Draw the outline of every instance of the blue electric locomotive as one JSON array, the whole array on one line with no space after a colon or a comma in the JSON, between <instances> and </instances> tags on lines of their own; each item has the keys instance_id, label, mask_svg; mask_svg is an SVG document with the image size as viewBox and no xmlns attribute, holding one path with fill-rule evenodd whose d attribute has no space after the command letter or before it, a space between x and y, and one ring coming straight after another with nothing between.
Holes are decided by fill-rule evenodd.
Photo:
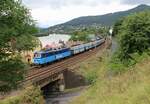
<instances>
[{"instance_id":1,"label":"blue electric locomotive","mask_svg":"<svg viewBox=\"0 0 150 104\"><path fill-rule=\"evenodd\" d=\"M94 48L102 44L105 40L103 39L100 39L96 40L92 42L87 43L78 45L76 46L74 46L70 48L65 48L54 50L49 50L51 49L47 50L39 51L34 53L34 57L33 62L35 65L41 65L53 62L57 60L62 59L66 57L70 57L69 56L77 54L88 50L92 48Z\"/></svg>"},{"instance_id":2,"label":"blue electric locomotive","mask_svg":"<svg viewBox=\"0 0 150 104\"><path fill-rule=\"evenodd\" d=\"M33 61L35 61L33 63L37 65L40 65L52 62L66 57L71 56L71 52L69 48L65 48L56 50L51 50L39 51L34 53L34 57Z\"/></svg>"}]
</instances>

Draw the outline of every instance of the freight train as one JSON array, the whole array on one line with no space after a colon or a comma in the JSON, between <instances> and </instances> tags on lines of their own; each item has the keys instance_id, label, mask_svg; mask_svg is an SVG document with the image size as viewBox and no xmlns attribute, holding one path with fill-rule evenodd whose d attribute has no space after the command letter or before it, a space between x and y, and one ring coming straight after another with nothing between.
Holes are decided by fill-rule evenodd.
<instances>
[{"instance_id":1,"label":"freight train","mask_svg":"<svg viewBox=\"0 0 150 104\"><path fill-rule=\"evenodd\" d=\"M34 65L42 65L46 64L51 63L58 60L63 59L67 57L68 57L81 53L85 51L87 51L100 45L105 42L105 39L97 39L97 40L83 44L78 45L70 47L71 48L52 49L54 50L51 49L43 50L35 52L34 55L33 61Z\"/></svg>"}]
</instances>

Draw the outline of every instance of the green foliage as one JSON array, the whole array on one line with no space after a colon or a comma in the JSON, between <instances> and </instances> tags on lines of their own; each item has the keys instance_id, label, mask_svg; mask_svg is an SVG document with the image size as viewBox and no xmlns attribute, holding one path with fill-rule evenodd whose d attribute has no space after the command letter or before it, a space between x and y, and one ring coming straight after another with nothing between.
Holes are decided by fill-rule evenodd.
<instances>
[{"instance_id":1,"label":"green foliage","mask_svg":"<svg viewBox=\"0 0 150 104\"><path fill-rule=\"evenodd\" d=\"M45 104L45 102L42 96L40 88L36 87L32 87L34 86L27 88L21 98L23 98L21 100L21 104Z\"/></svg>"},{"instance_id":2,"label":"green foliage","mask_svg":"<svg viewBox=\"0 0 150 104\"><path fill-rule=\"evenodd\" d=\"M125 72L120 74L116 74L112 73L108 70L106 69L110 68L107 66L110 64L109 59L107 53L103 59L101 64L93 59L92 58L91 62L95 61L92 64L92 70L96 70L97 76L98 76L96 81L95 84L89 87L78 97L73 100L71 104L149 104L150 102L150 78L149 74L150 72L149 67L150 69L150 56L148 56L146 52L141 55L137 53L135 53L131 56L135 58L138 63L135 65L131 67L124 67L123 65L124 70L128 70ZM103 55L109 51L104 51ZM123 67L117 66L121 68ZM115 55L113 58L116 57ZM90 67L88 66L87 66L88 68ZM86 71L88 71L87 68ZM98 66L100 67L95 67Z\"/></svg>"},{"instance_id":3,"label":"green foliage","mask_svg":"<svg viewBox=\"0 0 150 104\"><path fill-rule=\"evenodd\" d=\"M89 41L88 35L86 34L81 34L83 33L76 32L75 34L71 36L70 40L77 41L87 41L85 42Z\"/></svg>"},{"instance_id":4,"label":"green foliage","mask_svg":"<svg viewBox=\"0 0 150 104\"><path fill-rule=\"evenodd\" d=\"M0 104L45 104L45 102L42 96L40 88L32 86L25 89L25 90L20 93L22 94L17 95L17 96L9 98L7 98L4 100L0 101Z\"/></svg>"},{"instance_id":5,"label":"green foliage","mask_svg":"<svg viewBox=\"0 0 150 104\"><path fill-rule=\"evenodd\" d=\"M95 35L105 37L107 36L108 32L109 29L106 27L102 27L100 28L86 28L76 31L75 30L72 34L71 32L72 36L71 34L71 39L69 40L79 41L83 41L87 42L90 41L90 35Z\"/></svg>"},{"instance_id":6,"label":"green foliage","mask_svg":"<svg viewBox=\"0 0 150 104\"><path fill-rule=\"evenodd\" d=\"M94 84L96 81L97 77L97 73L94 71L88 71L90 72L86 73L85 77L89 84Z\"/></svg>"},{"instance_id":7,"label":"green foliage","mask_svg":"<svg viewBox=\"0 0 150 104\"><path fill-rule=\"evenodd\" d=\"M73 100L71 104L149 104L150 100L150 85L149 81L150 75L149 77L150 69L149 71L150 63L150 57L146 58L148 59L143 60L139 63L136 64L136 65L124 70L129 70L124 73L116 75L114 75L108 72L107 68L107 62L100 66L100 64L98 70L97 68L98 77L95 84L92 86L91 86L78 97ZM95 67L96 66L93 66L93 70ZM100 68L103 67L105 68Z\"/></svg>"},{"instance_id":8,"label":"green foliage","mask_svg":"<svg viewBox=\"0 0 150 104\"><path fill-rule=\"evenodd\" d=\"M47 28L38 28L38 33L33 36L40 37L47 36L51 33L49 33L49 29Z\"/></svg>"},{"instance_id":9,"label":"green foliage","mask_svg":"<svg viewBox=\"0 0 150 104\"><path fill-rule=\"evenodd\" d=\"M115 29L115 33L116 33L119 45L119 48L116 54L116 58L113 58L113 62L116 62L115 65L118 64L124 64L126 66L130 66L136 63L137 63L136 59L137 58L133 57L136 52L138 55L142 55L145 52L149 52L150 44L150 17L150 11L144 11L146 12L137 13L129 16L125 18L117 23L116 22Z\"/></svg>"},{"instance_id":10,"label":"green foliage","mask_svg":"<svg viewBox=\"0 0 150 104\"><path fill-rule=\"evenodd\" d=\"M149 54L146 52L145 51L142 55L136 52L137 53L133 53L132 55L132 59L124 60L122 61L124 62L120 61L120 58L118 57L118 53L114 53L114 54L111 58L110 63L109 61L108 65L110 69L110 71L114 72L115 74L122 73L127 70L129 69L137 63L138 63L145 59L149 57Z\"/></svg>"},{"instance_id":11,"label":"green foliage","mask_svg":"<svg viewBox=\"0 0 150 104\"><path fill-rule=\"evenodd\" d=\"M116 22L113 27L113 31L112 36L116 36L118 33L121 27L122 23L124 19L125 18L122 18Z\"/></svg>"},{"instance_id":12,"label":"green foliage","mask_svg":"<svg viewBox=\"0 0 150 104\"><path fill-rule=\"evenodd\" d=\"M21 62L19 57L15 57L15 58L7 60L8 61L2 61L0 64L0 80L1 82L0 87L0 91L9 91L9 90L17 88L17 82L21 80L23 80L25 71L25 65L22 61Z\"/></svg>"},{"instance_id":13,"label":"green foliage","mask_svg":"<svg viewBox=\"0 0 150 104\"><path fill-rule=\"evenodd\" d=\"M23 79L23 77L25 70L25 65L21 60L21 56L20 58L19 52L27 50L31 50L37 45L37 41L38 41L35 37L31 36L33 35L38 31L36 30L34 22L31 17L28 9L21 4L21 0L4 0L0 1L0 92L3 91L7 91L13 89L17 87L17 82Z\"/></svg>"},{"instance_id":14,"label":"green foliage","mask_svg":"<svg viewBox=\"0 0 150 104\"><path fill-rule=\"evenodd\" d=\"M17 38L15 47L17 50L18 51L29 50L33 50L35 46L39 45L38 44L38 42L37 38L33 37L35 36L29 35L23 35Z\"/></svg>"},{"instance_id":15,"label":"green foliage","mask_svg":"<svg viewBox=\"0 0 150 104\"><path fill-rule=\"evenodd\" d=\"M107 37L108 33L109 35L109 29L111 28L107 27L103 27L99 28L95 30L95 34L99 35L103 37Z\"/></svg>"},{"instance_id":16,"label":"green foliage","mask_svg":"<svg viewBox=\"0 0 150 104\"><path fill-rule=\"evenodd\" d=\"M13 97L2 101L0 101L0 104L20 104L20 98L18 97Z\"/></svg>"},{"instance_id":17,"label":"green foliage","mask_svg":"<svg viewBox=\"0 0 150 104\"><path fill-rule=\"evenodd\" d=\"M112 56L110 61L108 65L110 68L109 70L112 72L116 74L117 72L117 74L121 72L125 71L126 67L125 64L122 63L119 58L117 53L113 53L115 54Z\"/></svg>"},{"instance_id":18,"label":"green foliage","mask_svg":"<svg viewBox=\"0 0 150 104\"><path fill-rule=\"evenodd\" d=\"M132 66L139 62L146 57L148 57L150 50L149 51L150 47L150 11L144 11L146 12L137 13L129 16L125 18L123 18L114 25L114 31L113 33L117 38L119 46L118 50L113 55L109 64L110 70L116 73L118 73L123 72L127 70Z\"/></svg>"}]
</instances>

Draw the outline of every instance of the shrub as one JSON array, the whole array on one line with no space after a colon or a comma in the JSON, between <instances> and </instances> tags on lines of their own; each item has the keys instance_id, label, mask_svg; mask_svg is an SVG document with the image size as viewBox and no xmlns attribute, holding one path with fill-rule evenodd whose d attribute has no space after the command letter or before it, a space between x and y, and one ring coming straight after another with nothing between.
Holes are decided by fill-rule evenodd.
<instances>
[{"instance_id":1,"label":"shrub","mask_svg":"<svg viewBox=\"0 0 150 104\"><path fill-rule=\"evenodd\" d=\"M96 82L97 76L96 72L95 71L91 71L87 73L85 77L89 84L94 84Z\"/></svg>"},{"instance_id":2,"label":"shrub","mask_svg":"<svg viewBox=\"0 0 150 104\"><path fill-rule=\"evenodd\" d=\"M22 91L20 95L14 97L8 98L2 101L0 101L0 104L45 104L45 102L42 96L40 89L37 87L32 86L30 87L29 87L23 91Z\"/></svg>"},{"instance_id":3,"label":"shrub","mask_svg":"<svg viewBox=\"0 0 150 104\"><path fill-rule=\"evenodd\" d=\"M123 60L127 60L129 59L134 60L132 56L130 55L137 52L139 54L141 54L149 49L150 45L150 17L149 19L150 15L150 11L146 11L146 12L137 13L133 15L131 15L127 17L124 19L122 24L118 33L119 47L120 45L119 50L119 54L118 54L121 61Z\"/></svg>"}]
</instances>

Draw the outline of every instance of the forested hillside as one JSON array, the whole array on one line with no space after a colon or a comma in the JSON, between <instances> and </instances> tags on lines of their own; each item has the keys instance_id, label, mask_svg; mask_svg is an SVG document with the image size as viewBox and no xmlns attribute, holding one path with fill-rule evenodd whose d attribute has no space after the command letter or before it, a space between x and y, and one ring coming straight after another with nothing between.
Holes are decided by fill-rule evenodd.
<instances>
[{"instance_id":1,"label":"forested hillside","mask_svg":"<svg viewBox=\"0 0 150 104\"><path fill-rule=\"evenodd\" d=\"M118 20L123 17L127 16L136 12L140 12L146 10L150 10L150 6L146 5L140 5L132 9L125 11L118 12L114 13L111 13L103 15L93 16L88 16L76 18L72 20L65 23L53 26L49 28L49 31L52 33L59 33L57 32L63 33L68 32L72 30L77 30L81 28L91 27L95 27L95 28L103 26L111 26Z\"/></svg>"}]
</instances>

